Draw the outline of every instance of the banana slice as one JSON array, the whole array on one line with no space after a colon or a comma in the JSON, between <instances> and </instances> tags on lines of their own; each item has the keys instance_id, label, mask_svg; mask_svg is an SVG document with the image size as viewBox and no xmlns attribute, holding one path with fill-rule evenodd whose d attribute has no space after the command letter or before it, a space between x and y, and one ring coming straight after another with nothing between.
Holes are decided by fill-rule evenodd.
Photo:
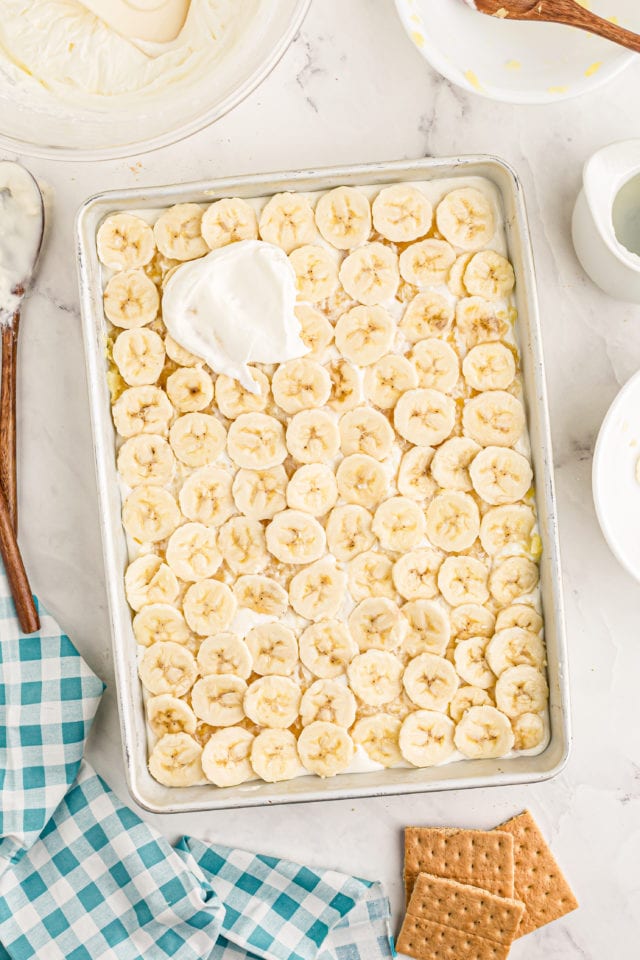
<instances>
[{"instance_id":1,"label":"banana slice","mask_svg":"<svg viewBox=\"0 0 640 960\"><path fill-rule=\"evenodd\" d=\"M188 588L184 596L183 607L184 616L191 630L199 636L210 636L225 631L229 626L236 612L237 602L230 588L225 584L216 580L210 579L198 581Z\"/></svg>"},{"instance_id":2,"label":"banana slice","mask_svg":"<svg viewBox=\"0 0 640 960\"><path fill-rule=\"evenodd\" d=\"M319 463L311 463L298 468L289 481L286 492L287 505L293 509L307 512L316 517L324 516L335 505L338 496L337 483L333 471L328 467Z\"/></svg>"},{"instance_id":3,"label":"banana slice","mask_svg":"<svg viewBox=\"0 0 640 960\"><path fill-rule=\"evenodd\" d=\"M146 649L140 661L138 670L141 682L148 691L155 695L170 693L177 697L184 695L191 689L198 675L198 671L195 659L189 650L181 644L169 641L153 644Z\"/></svg>"},{"instance_id":4,"label":"banana slice","mask_svg":"<svg viewBox=\"0 0 640 960\"><path fill-rule=\"evenodd\" d=\"M451 433L455 425L456 413L455 401L450 397L436 390L425 388L410 390L403 394L398 401L394 410L394 422L397 432L405 439L418 446L435 446L444 441Z\"/></svg>"},{"instance_id":5,"label":"banana slice","mask_svg":"<svg viewBox=\"0 0 640 960\"><path fill-rule=\"evenodd\" d=\"M259 521L242 516L231 517L219 530L218 537L218 548L229 568L236 574L255 574L261 572L268 562L268 557L264 529Z\"/></svg>"},{"instance_id":6,"label":"banana slice","mask_svg":"<svg viewBox=\"0 0 640 960\"><path fill-rule=\"evenodd\" d=\"M129 270L114 275L107 283L104 293L104 311L107 318L113 325L120 328L129 329L145 326L156 319L160 303L158 291L155 285L142 270Z\"/></svg>"},{"instance_id":7,"label":"banana slice","mask_svg":"<svg viewBox=\"0 0 640 960\"><path fill-rule=\"evenodd\" d=\"M134 328L122 332L117 338L113 346L113 359L123 380L130 386L141 386L155 383L163 369L165 358L165 348L161 337L153 331L147 328Z\"/></svg>"},{"instance_id":8,"label":"banana slice","mask_svg":"<svg viewBox=\"0 0 640 960\"><path fill-rule=\"evenodd\" d=\"M471 603L478 604L483 604L489 597L487 582L489 572L485 564L475 558L464 556L447 557L441 565L438 575L438 584L440 591L447 602L453 607Z\"/></svg>"},{"instance_id":9,"label":"banana slice","mask_svg":"<svg viewBox=\"0 0 640 960\"><path fill-rule=\"evenodd\" d=\"M455 745L464 756L473 759L489 759L502 757L508 754L514 745L514 735L507 717L497 709L490 705L471 706L464 714L456 727L454 739Z\"/></svg>"},{"instance_id":10,"label":"banana slice","mask_svg":"<svg viewBox=\"0 0 640 960\"><path fill-rule=\"evenodd\" d=\"M384 460L390 454L394 438L394 432L387 418L381 413L366 405L347 412L340 418L339 429L341 450L345 456L358 453L366 454L380 461Z\"/></svg>"},{"instance_id":11,"label":"banana slice","mask_svg":"<svg viewBox=\"0 0 640 960\"><path fill-rule=\"evenodd\" d=\"M134 617L132 627L137 643L147 647L153 643L170 641L183 644L188 643L190 636L187 626L181 613L169 603L163 602L154 602L144 606Z\"/></svg>"},{"instance_id":12,"label":"banana slice","mask_svg":"<svg viewBox=\"0 0 640 960\"><path fill-rule=\"evenodd\" d=\"M411 354L411 360L417 373L419 386L423 388L432 388L445 393L451 391L458 381L459 375L459 363L457 354L447 342L433 337L416 343Z\"/></svg>"},{"instance_id":13,"label":"banana slice","mask_svg":"<svg viewBox=\"0 0 640 960\"><path fill-rule=\"evenodd\" d=\"M165 393L156 386L142 386L140 387L131 387L123 392L113 406L112 411L113 420L117 431L120 436L127 438L143 433L148 434L166 434L169 422L173 414L173 409L169 400Z\"/></svg>"},{"instance_id":14,"label":"banana slice","mask_svg":"<svg viewBox=\"0 0 640 960\"><path fill-rule=\"evenodd\" d=\"M213 733L202 751L202 768L207 779L219 787L232 787L254 779L254 770L250 759L255 741L253 734L241 727L231 726Z\"/></svg>"},{"instance_id":15,"label":"banana slice","mask_svg":"<svg viewBox=\"0 0 640 960\"><path fill-rule=\"evenodd\" d=\"M408 602L401 608L401 612L408 624L408 632L403 644L403 653L412 659L426 653L432 654L443 657L450 640L450 625L448 616L445 610L437 604L425 599L416 599Z\"/></svg>"},{"instance_id":16,"label":"banana slice","mask_svg":"<svg viewBox=\"0 0 640 960\"><path fill-rule=\"evenodd\" d=\"M192 203L176 204L162 213L156 222L153 229L156 244L161 253L165 256L175 260L182 261L192 260L203 256L209 252L209 248L201 233L203 210L199 205Z\"/></svg>"},{"instance_id":17,"label":"banana slice","mask_svg":"<svg viewBox=\"0 0 640 960\"><path fill-rule=\"evenodd\" d=\"M284 429L281 423L273 417L262 413L241 414L230 426L227 437L227 451L230 457L237 466L246 469L263 469L277 466L282 463L287 454L284 436Z\"/></svg>"},{"instance_id":18,"label":"banana slice","mask_svg":"<svg viewBox=\"0 0 640 960\"><path fill-rule=\"evenodd\" d=\"M353 366L344 359L340 358L331 362L327 368L331 382L331 390L328 405L334 411L341 413L351 409L359 404L362 398L361 384L358 372Z\"/></svg>"},{"instance_id":19,"label":"banana slice","mask_svg":"<svg viewBox=\"0 0 640 960\"><path fill-rule=\"evenodd\" d=\"M475 251L487 246L492 239L495 232L495 219L491 203L483 193L473 187L463 187L448 193L438 205L436 213L436 222L438 230L451 244L465 251Z\"/></svg>"},{"instance_id":20,"label":"banana slice","mask_svg":"<svg viewBox=\"0 0 640 960\"><path fill-rule=\"evenodd\" d=\"M273 622L258 625L250 630L246 636L246 644L253 659L253 671L261 676L276 675L289 676L294 672L298 659L298 648L294 632L288 627L281 623Z\"/></svg>"},{"instance_id":21,"label":"banana slice","mask_svg":"<svg viewBox=\"0 0 640 960\"><path fill-rule=\"evenodd\" d=\"M167 441L161 436L149 434L140 434L127 440L120 448L117 459L117 469L125 483L130 487L134 487L144 484L152 484L163 485L170 482L175 470L175 459Z\"/></svg>"},{"instance_id":22,"label":"banana slice","mask_svg":"<svg viewBox=\"0 0 640 960\"><path fill-rule=\"evenodd\" d=\"M185 733L191 735L196 734L197 720L193 712L187 703L171 694L162 694L150 698L146 705L147 721L154 735L159 738L169 734Z\"/></svg>"},{"instance_id":23,"label":"banana slice","mask_svg":"<svg viewBox=\"0 0 640 960\"><path fill-rule=\"evenodd\" d=\"M306 770L323 778L335 776L348 768L352 761L355 752L353 742L344 728L324 721L317 721L306 726L298 739L298 751L300 759Z\"/></svg>"},{"instance_id":24,"label":"banana slice","mask_svg":"<svg viewBox=\"0 0 640 960\"><path fill-rule=\"evenodd\" d=\"M527 558L521 557L510 557L493 569L489 581L489 588L492 596L502 606L509 606L522 597L532 593L538 583L539 577L539 570L537 565Z\"/></svg>"},{"instance_id":25,"label":"banana slice","mask_svg":"<svg viewBox=\"0 0 640 960\"><path fill-rule=\"evenodd\" d=\"M280 729L284 729L292 725L298 717L301 695L300 687L294 680L283 676L265 676L255 681L249 686L244 699L244 710L249 719L260 726Z\"/></svg>"},{"instance_id":26,"label":"banana slice","mask_svg":"<svg viewBox=\"0 0 640 960\"><path fill-rule=\"evenodd\" d=\"M455 490L449 490L436 495L429 504L426 511L426 531L429 541L435 546L447 552L461 552L468 549L477 539L480 527L480 517L478 507L474 499L469 494Z\"/></svg>"},{"instance_id":27,"label":"banana slice","mask_svg":"<svg viewBox=\"0 0 640 960\"><path fill-rule=\"evenodd\" d=\"M285 192L273 196L264 207L259 220L259 231L261 239L281 247L288 254L296 248L314 242L317 236L313 210L308 200L301 194Z\"/></svg>"},{"instance_id":28,"label":"banana slice","mask_svg":"<svg viewBox=\"0 0 640 960\"><path fill-rule=\"evenodd\" d=\"M495 631L497 632L515 627L519 627L524 630L535 634L540 632L543 627L543 620L539 613L531 606L527 604L517 604L501 610L497 616L495 624Z\"/></svg>"},{"instance_id":29,"label":"banana slice","mask_svg":"<svg viewBox=\"0 0 640 960\"><path fill-rule=\"evenodd\" d=\"M169 441L176 456L181 462L190 467L200 467L213 462L221 454L225 447L227 435L222 423L214 417L206 414L198 413L191 413L180 417L173 423L169 432Z\"/></svg>"},{"instance_id":30,"label":"banana slice","mask_svg":"<svg viewBox=\"0 0 640 960\"><path fill-rule=\"evenodd\" d=\"M401 496L395 496L385 500L377 509L374 515L372 529L379 540L382 547L389 550L400 552L411 550L423 539L425 531L425 516L419 505L412 499Z\"/></svg>"},{"instance_id":31,"label":"banana slice","mask_svg":"<svg viewBox=\"0 0 640 960\"><path fill-rule=\"evenodd\" d=\"M211 577L215 574L222 562L222 557L217 548L215 530L200 523L186 523L175 531L169 539L166 549L166 556L167 562L175 574L182 580L186 582L193 582Z\"/></svg>"},{"instance_id":32,"label":"banana slice","mask_svg":"<svg viewBox=\"0 0 640 960\"><path fill-rule=\"evenodd\" d=\"M519 750L530 750L539 746L545 738L545 726L543 720L538 714L532 713L525 713L514 719L512 723L512 727L515 739L514 744L514 749Z\"/></svg>"},{"instance_id":33,"label":"banana slice","mask_svg":"<svg viewBox=\"0 0 640 960\"><path fill-rule=\"evenodd\" d=\"M307 244L296 249L288 256L296 276L296 285L299 299L313 303L330 298L339 286L337 263L333 255L324 247L312 244Z\"/></svg>"},{"instance_id":34,"label":"banana slice","mask_svg":"<svg viewBox=\"0 0 640 960\"><path fill-rule=\"evenodd\" d=\"M517 552L528 551L535 522L535 516L533 510L525 504L516 504L493 507L484 514L480 527L480 539L482 546L486 553L492 556L509 552Z\"/></svg>"},{"instance_id":35,"label":"banana slice","mask_svg":"<svg viewBox=\"0 0 640 960\"><path fill-rule=\"evenodd\" d=\"M466 437L453 437L441 445L435 453L431 462L431 474L442 489L466 492L472 490L473 486L469 472L470 465L481 449L476 442Z\"/></svg>"},{"instance_id":36,"label":"banana slice","mask_svg":"<svg viewBox=\"0 0 640 960\"><path fill-rule=\"evenodd\" d=\"M321 407L328 401L331 391L331 379L326 369L316 362L305 358L299 358L280 364L274 373L271 384L274 401L285 413L293 414L306 409Z\"/></svg>"},{"instance_id":37,"label":"banana slice","mask_svg":"<svg viewBox=\"0 0 640 960\"><path fill-rule=\"evenodd\" d=\"M393 653L399 648L405 634L407 625L397 605L392 601L383 597L370 597L360 602L355 608L348 618L348 624L351 635L358 646L360 653L364 653L371 649L385 650Z\"/></svg>"},{"instance_id":38,"label":"banana slice","mask_svg":"<svg viewBox=\"0 0 640 960\"><path fill-rule=\"evenodd\" d=\"M180 512L173 496L165 488L149 485L142 485L135 488L124 501L122 509L122 522L126 532L131 538L140 543L153 543L164 540L176 529L181 519Z\"/></svg>"},{"instance_id":39,"label":"banana slice","mask_svg":"<svg viewBox=\"0 0 640 960\"><path fill-rule=\"evenodd\" d=\"M386 554L371 550L360 554L351 561L348 568L348 577L349 591L353 599L357 602L370 597L386 597L394 600L395 594L392 576L393 562Z\"/></svg>"},{"instance_id":40,"label":"banana slice","mask_svg":"<svg viewBox=\"0 0 640 960\"><path fill-rule=\"evenodd\" d=\"M252 393L247 390L235 379L224 374L218 375L215 385L215 395L216 403L222 415L232 420L244 414L265 411L269 394L269 381L265 374L254 367L250 367L252 379L258 388L258 393Z\"/></svg>"},{"instance_id":41,"label":"banana slice","mask_svg":"<svg viewBox=\"0 0 640 960\"><path fill-rule=\"evenodd\" d=\"M498 299L508 296L514 288L515 282L513 267L507 259L495 251L491 250L484 250L474 255L466 268L464 275L464 283L470 294L479 296L489 299Z\"/></svg>"},{"instance_id":42,"label":"banana slice","mask_svg":"<svg viewBox=\"0 0 640 960\"><path fill-rule=\"evenodd\" d=\"M456 258L456 254L450 244L445 240L429 238L413 244L406 248L400 255L399 262L400 274L406 282L419 287L436 285L445 282L448 274Z\"/></svg>"},{"instance_id":43,"label":"banana slice","mask_svg":"<svg viewBox=\"0 0 640 960\"><path fill-rule=\"evenodd\" d=\"M544 643L538 634L532 633L518 627L513 627L495 632L489 643L486 653L487 662L496 676L500 676L506 669L524 664L528 665L540 670L546 665L545 650Z\"/></svg>"},{"instance_id":44,"label":"banana slice","mask_svg":"<svg viewBox=\"0 0 640 960\"><path fill-rule=\"evenodd\" d=\"M462 421L464 432L482 446L513 446L521 436L525 427L525 415L522 403L511 394L505 391L495 390L482 393L466 402L463 410Z\"/></svg>"},{"instance_id":45,"label":"banana slice","mask_svg":"<svg viewBox=\"0 0 640 960\"><path fill-rule=\"evenodd\" d=\"M351 733L354 743L364 749L370 760L387 768L396 766L403 761L398 741L402 724L401 720L388 714L381 713L358 720Z\"/></svg>"},{"instance_id":46,"label":"banana slice","mask_svg":"<svg viewBox=\"0 0 640 960\"><path fill-rule=\"evenodd\" d=\"M321 362L325 359L326 351L333 341L334 333L334 328L327 318L317 309L304 303L295 307L295 313L300 325L300 337L310 352L306 354L307 358Z\"/></svg>"},{"instance_id":47,"label":"banana slice","mask_svg":"<svg viewBox=\"0 0 640 960\"><path fill-rule=\"evenodd\" d=\"M366 509L354 504L336 506L331 512L327 521L326 528L327 543L330 551L337 559L344 562L352 560L359 554L370 549L375 541L375 536L372 531L372 516Z\"/></svg>"},{"instance_id":48,"label":"banana slice","mask_svg":"<svg viewBox=\"0 0 640 960\"><path fill-rule=\"evenodd\" d=\"M330 679L343 675L349 663L358 652L358 647L350 635L346 625L341 621L329 619L319 621L310 625L301 635L299 641L299 655L304 666L316 676L323 679Z\"/></svg>"},{"instance_id":49,"label":"banana slice","mask_svg":"<svg viewBox=\"0 0 640 960\"><path fill-rule=\"evenodd\" d=\"M307 564L319 559L325 551L326 543L325 531L315 518L301 511L287 509L276 515L266 528L266 543L268 551L282 563Z\"/></svg>"},{"instance_id":50,"label":"banana slice","mask_svg":"<svg viewBox=\"0 0 640 960\"><path fill-rule=\"evenodd\" d=\"M239 677L229 674L222 674L203 677L195 683L191 694L192 708L198 718L215 727L228 727L240 722L244 717L243 701L247 690L247 684Z\"/></svg>"},{"instance_id":51,"label":"banana slice","mask_svg":"<svg viewBox=\"0 0 640 960\"><path fill-rule=\"evenodd\" d=\"M316 206L315 217L317 227L324 239L339 250L348 250L359 246L367 241L371 230L371 210L367 197L356 188L342 186L329 191L320 198Z\"/></svg>"},{"instance_id":52,"label":"banana slice","mask_svg":"<svg viewBox=\"0 0 640 960\"><path fill-rule=\"evenodd\" d=\"M504 338L509 330L509 323L505 316L497 314L495 304L482 298L476 297L467 297L460 300L456 307L456 328L468 348L484 342L498 341Z\"/></svg>"},{"instance_id":53,"label":"banana slice","mask_svg":"<svg viewBox=\"0 0 640 960\"><path fill-rule=\"evenodd\" d=\"M486 342L479 344L471 349L464 358L462 365L463 375L468 385L478 391L493 390L506 390L515 379L516 367L514 356L511 350L500 342Z\"/></svg>"},{"instance_id":54,"label":"banana slice","mask_svg":"<svg viewBox=\"0 0 640 960\"><path fill-rule=\"evenodd\" d=\"M451 328L454 317L454 308L450 301L443 295L434 291L425 291L417 294L408 304L399 325L406 339L413 343L427 338L445 337Z\"/></svg>"},{"instance_id":55,"label":"banana slice","mask_svg":"<svg viewBox=\"0 0 640 960\"><path fill-rule=\"evenodd\" d=\"M198 469L187 478L179 493L180 508L184 516L191 520L210 526L221 526L235 511L234 501L231 494L231 475L224 470L210 465Z\"/></svg>"},{"instance_id":56,"label":"banana slice","mask_svg":"<svg viewBox=\"0 0 640 960\"><path fill-rule=\"evenodd\" d=\"M493 686L496 678L486 658L486 654L489 642L488 637L472 637L467 639L459 641L454 651L454 661L457 672L462 679L472 685L484 689L488 689Z\"/></svg>"},{"instance_id":57,"label":"banana slice","mask_svg":"<svg viewBox=\"0 0 640 960\"><path fill-rule=\"evenodd\" d=\"M288 480L286 472L283 466L279 465L275 467L262 470L255 470L239 469L233 480L232 491L236 507L246 516L255 520L270 520L279 512L285 509L287 504L286 495Z\"/></svg>"},{"instance_id":58,"label":"banana slice","mask_svg":"<svg viewBox=\"0 0 640 960\"><path fill-rule=\"evenodd\" d=\"M398 593L406 600L429 599L437 596L438 590L436 579L438 571L443 561L442 555L438 552L429 548L422 548L405 553L394 563L392 576L394 585Z\"/></svg>"},{"instance_id":59,"label":"banana slice","mask_svg":"<svg viewBox=\"0 0 640 960\"><path fill-rule=\"evenodd\" d=\"M524 664L506 669L497 680L495 692L497 708L512 719L526 713L538 713L546 708L549 692L547 682L542 673L532 666Z\"/></svg>"},{"instance_id":60,"label":"banana slice","mask_svg":"<svg viewBox=\"0 0 640 960\"><path fill-rule=\"evenodd\" d=\"M247 644L236 635L228 632L222 632L203 640L197 653L197 661L200 672L203 677L223 674L237 676L246 681L252 672L252 656Z\"/></svg>"},{"instance_id":61,"label":"banana slice","mask_svg":"<svg viewBox=\"0 0 640 960\"><path fill-rule=\"evenodd\" d=\"M353 299L367 306L377 305L394 298L399 284L398 257L390 248L379 242L374 242L359 248L347 256L340 267L339 278L347 294Z\"/></svg>"},{"instance_id":62,"label":"banana slice","mask_svg":"<svg viewBox=\"0 0 640 960\"><path fill-rule=\"evenodd\" d=\"M315 621L336 616L342 605L346 588L346 575L337 566L333 558L326 557L310 565L293 577L289 585L289 600L295 612L306 619Z\"/></svg>"},{"instance_id":63,"label":"banana slice","mask_svg":"<svg viewBox=\"0 0 640 960\"><path fill-rule=\"evenodd\" d=\"M458 641L478 636L491 638L496 628L496 619L492 612L479 604L471 603L458 606L451 611L451 622L452 634Z\"/></svg>"},{"instance_id":64,"label":"banana slice","mask_svg":"<svg viewBox=\"0 0 640 960\"><path fill-rule=\"evenodd\" d=\"M248 240L256 240L258 236L257 218L254 209L244 200L237 198L226 198L214 202L204 212L201 222L201 233L204 240L210 249L216 249L237 241Z\"/></svg>"},{"instance_id":65,"label":"banana slice","mask_svg":"<svg viewBox=\"0 0 640 960\"><path fill-rule=\"evenodd\" d=\"M405 760L417 767L427 767L442 763L449 759L454 750L454 723L450 718L441 713L429 709L414 711L402 723L398 739L401 752Z\"/></svg>"},{"instance_id":66,"label":"banana slice","mask_svg":"<svg viewBox=\"0 0 640 960\"><path fill-rule=\"evenodd\" d=\"M175 341L169 334L165 334L164 343L167 357L175 362L178 366L183 367L194 366L201 363L201 359L192 354Z\"/></svg>"},{"instance_id":67,"label":"banana slice","mask_svg":"<svg viewBox=\"0 0 640 960\"><path fill-rule=\"evenodd\" d=\"M390 652L376 649L371 649L366 652L358 655L350 662L347 668L349 683L356 696L365 704L377 707L389 703L400 695L402 688L402 679L403 667L401 661Z\"/></svg>"},{"instance_id":68,"label":"banana slice","mask_svg":"<svg viewBox=\"0 0 640 960\"><path fill-rule=\"evenodd\" d=\"M356 713L356 701L354 695L345 684L335 679L317 679L303 694L300 705L300 718L304 728L317 721L338 725L346 729L350 728L355 721Z\"/></svg>"},{"instance_id":69,"label":"banana slice","mask_svg":"<svg viewBox=\"0 0 640 960\"><path fill-rule=\"evenodd\" d=\"M180 413L200 412L211 403L214 393L213 381L208 373L199 367L191 367L178 369L167 378L166 387L167 394L173 405Z\"/></svg>"},{"instance_id":70,"label":"banana slice","mask_svg":"<svg viewBox=\"0 0 640 960\"><path fill-rule=\"evenodd\" d=\"M444 658L430 653L423 653L410 661L403 673L403 686L411 701L421 708L442 711L446 710L458 686L459 681L452 663Z\"/></svg>"},{"instance_id":71,"label":"banana slice","mask_svg":"<svg viewBox=\"0 0 640 960\"><path fill-rule=\"evenodd\" d=\"M430 499L436 491L436 485L430 474L430 468L434 455L434 449L428 446L423 446L410 449L403 456L400 463L397 480L398 491L403 495L418 500Z\"/></svg>"},{"instance_id":72,"label":"banana slice","mask_svg":"<svg viewBox=\"0 0 640 960\"><path fill-rule=\"evenodd\" d=\"M486 503L497 506L514 503L524 497L531 485L533 477L531 466L525 457L513 450L494 446L489 446L477 454L469 469L470 476L475 490Z\"/></svg>"},{"instance_id":73,"label":"banana slice","mask_svg":"<svg viewBox=\"0 0 640 960\"><path fill-rule=\"evenodd\" d=\"M109 217L99 226L96 239L98 257L104 265L114 270L128 270L142 267L151 261L155 252L155 243L152 229L145 221L138 217L125 213L120 213Z\"/></svg>"},{"instance_id":74,"label":"banana slice","mask_svg":"<svg viewBox=\"0 0 640 960\"><path fill-rule=\"evenodd\" d=\"M338 319L334 333L336 346L347 360L361 366L366 366L377 361L392 348L395 332L395 324L387 312L381 306L367 306L359 305L346 312Z\"/></svg>"},{"instance_id":75,"label":"banana slice","mask_svg":"<svg viewBox=\"0 0 640 960\"><path fill-rule=\"evenodd\" d=\"M372 204L373 224L377 232L393 242L406 242L418 239L428 233L433 219L433 209L429 200L419 189L408 184L396 184L381 190Z\"/></svg>"},{"instance_id":76,"label":"banana slice","mask_svg":"<svg viewBox=\"0 0 640 960\"><path fill-rule=\"evenodd\" d=\"M299 759L296 738L290 731L277 729L265 729L253 741L251 748L251 764L256 774L263 780L270 783L280 782L292 779L304 772Z\"/></svg>"},{"instance_id":77,"label":"banana slice","mask_svg":"<svg viewBox=\"0 0 640 960\"><path fill-rule=\"evenodd\" d=\"M125 574L125 590L128 603L136 612L148 604L171 604L176 600L179 590L177 579L167 564L163 563L160 557L153 554L148 554L139 557L129 565Z\"/></svg>"},{"instance_id":78,"label":"banana slice","mask_svg":"<svg viewBox=\"0 0 640 960\"><path fill-rule=\"evenodd\" d=\"M449 712L451 717L456 724L459 723L468 710L474 707L487 705L492 706L493 702L490 695L486 690L476 686L466 685L458 688L449 706Z\"/></svg>"},{"instance_id":79,"label":"banana slice","mask_svg":"<svg viewBox=\"0 0 640 960\"><path fill-rule=\"evenodd\" d=\"M464 275L467 266L474 254L472 253L466 253L458 256L450 270L447 280L447 285L449 289L456 297L461 298L468 296L469 292L464 283Z\"/></svg>"},{"instance_id":80,"label":"banana slice","mask_svg":"<svg viewBox=\"0 0 640 960\"><path fill-rule=\"evenodd\" d=\"M342 460L336 472L336 477L339 495L349 503L353 503L366 508L372 508L381 501L388 489L389 482L387 474L381 464L370 456L363 454L352 454Z\"/></svg>"},{"instance_id":81,"label":"banana slice","mask_svg":"<svg viewBox=\"0 0 640 960\"><path fill-rule=\"evenodd\" d=\"M288 611L288 593L277 581L270 577L261 575L245 575L239 577L234 584L233 589L239 607L249 609L259 614L281 618Z\"/></svg>"},{"instance_id":82,"label":"banana slice","mask_svg":"<svg viewBox=\"0 0 640 960\"><path fill-rule=\"evenodd\" d=\"M291 455L301 463L320 463L334 458L338 452L340 443L340 437L338 427L334 419L326 411L316 410L304 410L294 415L290 421L286 431L286 444Z\"/></svg>"},{"instance_id":83,"label":"banana slice","mask_svg":"<svg viewBox=\"0 0 640 960\"><path fill-rule=\"evenodd\" d=\"M415 367L405 356L394 354L388 354L366 368L363 380L364 393L367 401L384 410L388 410L394 407L400 396L405 392L418 386L418 378Z\"/></svg>"},{"instance_id":84,"label":"banana slice","mask_svg":"<svg viewBox=\"0 0 640 960\"><path fill-rule=\"evenodd\" d=\"M156 781L165 786L178 786L183 787L195 785L204 779L201 762L202 748L189 734L181 732L163 736L154 747L149 759L149 771Z\"/></svg>"}]
</instances>

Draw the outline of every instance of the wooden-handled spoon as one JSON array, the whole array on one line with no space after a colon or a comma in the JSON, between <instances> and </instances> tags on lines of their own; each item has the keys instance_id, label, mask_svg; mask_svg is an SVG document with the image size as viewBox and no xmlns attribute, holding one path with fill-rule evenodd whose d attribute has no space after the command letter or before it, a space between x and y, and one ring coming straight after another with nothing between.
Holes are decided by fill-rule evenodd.
<instances>
[{"instance_id":1,"label":"wooden-handled spoon","mask_svg":"<svg viewBox=\"0 0 640 960\"><path fill-rule=\"evenodd\" d=\"M465 0L478 11L498 18L527 21L553 22L576 27L603 37L636 52L640 52L640 35L611 22L587 10L575 0Z\"/></svg>"}]
</instances>

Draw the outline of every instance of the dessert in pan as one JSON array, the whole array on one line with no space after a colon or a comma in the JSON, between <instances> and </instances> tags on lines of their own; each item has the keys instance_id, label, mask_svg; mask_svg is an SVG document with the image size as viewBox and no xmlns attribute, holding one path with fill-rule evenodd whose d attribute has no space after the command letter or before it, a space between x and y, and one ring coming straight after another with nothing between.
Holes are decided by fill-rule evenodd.
<instances>
[{"instance_id":1,"label":"dessert in pan","mask_svg":"<svg viewBox=\"0 0 640 960\"><path fill-rule=\"evenodd\" d=\"M540 552L513 303L514 274L507 253L498 191L487 179L465 178L284 194L250 200L230 199L106 217L97 234L109 335L109 380L130 563L125 578L148 720L150 772L167 787L209 783L224 787L258 779L275 782L309 774L324 777L396 766L425 767L465 758L493 758L543 750L548 738L546 662L538 586Z\"/></svg>"}]
</instances>

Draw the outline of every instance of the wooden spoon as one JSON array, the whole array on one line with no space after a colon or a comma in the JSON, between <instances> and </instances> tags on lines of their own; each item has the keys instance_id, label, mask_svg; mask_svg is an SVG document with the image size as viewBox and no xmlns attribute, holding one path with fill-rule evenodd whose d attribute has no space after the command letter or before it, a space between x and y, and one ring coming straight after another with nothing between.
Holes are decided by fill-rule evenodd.
<instances>
[{"instance_id":1,"label":"wooden spoon","mask_svg":"<svg viewBox=\"0 0 640 960\"><path fill-rule=\"evenodd\" d=\"M636 52L640 52L640 35L617 25L587 10L575 0L465 0L468 4L480 12L504 19L545 22L554 22L576 27L603 37Z\"/></svg>"}]
</instances>

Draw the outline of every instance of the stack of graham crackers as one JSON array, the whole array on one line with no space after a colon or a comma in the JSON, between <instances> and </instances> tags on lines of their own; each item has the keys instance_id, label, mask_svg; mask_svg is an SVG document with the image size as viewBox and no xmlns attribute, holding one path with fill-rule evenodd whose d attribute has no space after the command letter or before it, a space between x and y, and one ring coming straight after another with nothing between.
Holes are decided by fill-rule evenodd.
<instances>
[{"instance_id":1,"label":"stack of graham crackers","mask_svg":"<svg viewBox=\"0 0 640 960\"><path fill-rule=\"evenodd\" d=\"M576 909L578 904L531 814L527 811L490 831L410 827L405 830L405 854L404 877L408 907L397 945L398 951L419 960L505 960L514 940Z\"/></svg>"}]
</instances>

